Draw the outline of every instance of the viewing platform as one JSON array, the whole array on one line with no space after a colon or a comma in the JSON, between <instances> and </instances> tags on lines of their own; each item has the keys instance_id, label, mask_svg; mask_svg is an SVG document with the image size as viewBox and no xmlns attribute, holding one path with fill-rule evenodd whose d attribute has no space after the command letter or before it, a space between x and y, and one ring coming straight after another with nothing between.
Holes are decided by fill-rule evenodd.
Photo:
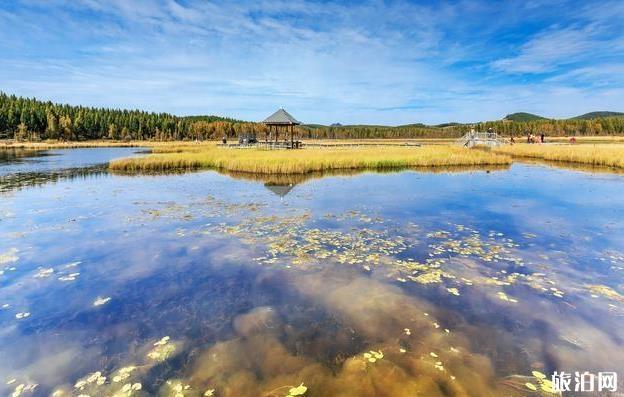
<instances>
[{"instance_id":1,"label":"viewing platform","mask_svg":"<svg viewBox=\"0 0 624 397\"><path fill-rule=\"evenodd\" d=\"M253 142L245 142L227 143L223 144L223 143L216 145L219 147L237 149L251 149L255 148L271 150L288 149L298 149L303 147L303 142L296 140L298 141L282 141L274 142L276 141Z\"/></svg>"},{"instance_id":2,"label":"viewing platform","mask_svg":"<svg viewBox=\"0 0 624 397\"><path fill-rule=\"evenodd\" d=\"M463 147L485 146L492 147L496 147L508 144L508 141L503 138L496 133L491 131L487 132L480 132L470 131L461 138L455 142L456 144Z\"/></svg>"}]
</instances>

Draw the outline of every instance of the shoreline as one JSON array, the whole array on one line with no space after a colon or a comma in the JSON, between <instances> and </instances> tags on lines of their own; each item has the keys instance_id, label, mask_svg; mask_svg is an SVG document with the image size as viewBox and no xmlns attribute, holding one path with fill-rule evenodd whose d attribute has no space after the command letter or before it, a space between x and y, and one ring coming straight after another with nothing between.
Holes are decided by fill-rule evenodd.
<instances>
[{"instance_id":1,"label":"shoreline","mask_svg":"<svg viewBox=\"0 0 624 397\"><path fill-rule=\"evenodd\" d=\"M12 139L0 139L0 149L14 148L19 149L32 149L39 150L62 148L84 148L107 147L154 147L183 146L188 147L207 146L217 144L221 140L186 141L182 140L172 141L140 140L125 141L117 140L60 141L55 140L41 141L16 141ZM432 145L442 145L454 143L458 138L368 138L354 139L299 139L305 144L316 146L350 146L357 144L364 146L371 145L398 146L407 146L411 144ZM594 144L609 144L624 143L624 136L577 136L577 145ZM567 143L570 137L566 136L547 137L547 143ZM519 145L523 145L523 137L518 136L516 139Z\"/></svg>"}]
</instances>

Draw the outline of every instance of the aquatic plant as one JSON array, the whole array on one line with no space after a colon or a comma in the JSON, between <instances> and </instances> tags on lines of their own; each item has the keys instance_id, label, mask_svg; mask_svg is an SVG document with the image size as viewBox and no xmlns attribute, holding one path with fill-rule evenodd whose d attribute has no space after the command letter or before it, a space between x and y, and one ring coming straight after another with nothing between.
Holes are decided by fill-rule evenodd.
<instances>
[{"instance_id":1,"label":"aquatic plant","mask_svg":"<svg viewBox=\"0 0 624 397\"><path fill-rule=\"evenodd\" d=\"M110 163L110 169L117 171L162 171L167 170L208 168L236 172L242 172L262 174L299 174L329 170L368 169L390 169L416 167L463 166L486 165L503 165L512 163L508 156L449 146L433 146L413 148L403 147L361 148L338 148L293 150L227 149L202 144L199 148L177 147L164 148L160 152L144 157L115 160Z\"/></svg>"},{"instance_id":2,"label":"aquatic plant","mask_svg":"<svg viewBox=\"0 0 624 397\"><path fill-rule=\"evenodd\" d=\"M100 306L104 305L110 301L111 299L111 297L98 297L94 300L93 305L94 306Z\"/></svg>"},{"instance_id":3,"label":"aquatic plant","mask_svg":"<svg viewBox=\"0 0 624 397\"><path fill-rule=\"evenodd\" d=\"M624 145L618 144L554 145L526 144L519 144L511 146L506 146L494 149L492 151L499 154L508 155L524 158L533 158L559 162L566 162L618 168L624 168Z\"/></svg>"},{"instance_id":4,"label":"aquatic plant","mask_svg":"<svg viewBox=\"0 0 624 397\"><path fill-rule=\"evenodd\" d=\"M158 362L163 361L170 357L174 353L176 349L176 345L170 342L170 336L165 336L158 341L153 344L153 349L146 355L151 359Z\"/></svg>"}]
</instances>

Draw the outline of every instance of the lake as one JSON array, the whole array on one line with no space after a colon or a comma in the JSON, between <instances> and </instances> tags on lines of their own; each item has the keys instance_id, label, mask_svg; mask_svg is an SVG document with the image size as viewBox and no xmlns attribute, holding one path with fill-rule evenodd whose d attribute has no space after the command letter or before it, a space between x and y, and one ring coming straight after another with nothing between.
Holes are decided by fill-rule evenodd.
<instances>
[{"instance_id":1,"label":"lake","mask_svg":"<svg viewBox=\"0 0 624 397\"><path fill-rule=\"evenodd\" d=\"M411 171L320 176L266 181L209 171L163 175L108 174L105 162L142 151L135 148L100 148L45 151L0 151L0 391L2 395L165 396L499 396L555 395L548 381L554 371L618 372L624 375L624 177L619 175L517 163L508 169L454 170L441 172Z\"/></svg>"}]
</instances>

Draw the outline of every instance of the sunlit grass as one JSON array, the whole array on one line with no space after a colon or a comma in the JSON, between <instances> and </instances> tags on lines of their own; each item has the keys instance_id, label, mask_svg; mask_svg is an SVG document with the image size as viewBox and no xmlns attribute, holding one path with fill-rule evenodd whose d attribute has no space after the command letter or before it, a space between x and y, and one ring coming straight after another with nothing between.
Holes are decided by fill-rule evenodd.
<instances>
[{"instance_id":1,"label":"sunlit grass","mask_svg":"<svg viewBox=\"0 0 624 397\"><path fill-rule=\"evenodd\" d=\"M110 163L110 168L117 171L162 171L166 170L208 168L237 172L245 172L263 174L275 173L292 174L344 169L380 169L422 167L492 165L511 164L510 157L482 151L448 146L414 147L319 148L295 150L231 149L202 145L197 147L185 148L177 146L158 148L155 154L140 158L132 158L116 160Z\"/></svg>"},{"instance_id":2,"label":"sunlit grass","mask_svg":"<svg viewBox=\"0 0 624 397\"><path fill-rule=\"evenodd\" d=\"M620 144L553 145L525 144L517 144L519 145L507 146L498 148L492 151L499 154L511 155L517 157L534 158L552 161L578 163L600 166L624 168L624 145Z\"/></svg>"},{"instance_id":3,"label":"sunlit grass","mask_svg":"<svg viewBox=\"0 0 624 397\"><path fill-rule=\"evenodd\" d=\"M624 143L624 136L599 136L576 136L575 139L577 144L599 144L603 143L607 144L614 143ZM569 143L571 137L567 136L555 137L546 136L546 142L548 143L552 142L563 143ZM521 143L525 141L526 137L516 137L517 141Z\"/></svg>"}]
</instances>

